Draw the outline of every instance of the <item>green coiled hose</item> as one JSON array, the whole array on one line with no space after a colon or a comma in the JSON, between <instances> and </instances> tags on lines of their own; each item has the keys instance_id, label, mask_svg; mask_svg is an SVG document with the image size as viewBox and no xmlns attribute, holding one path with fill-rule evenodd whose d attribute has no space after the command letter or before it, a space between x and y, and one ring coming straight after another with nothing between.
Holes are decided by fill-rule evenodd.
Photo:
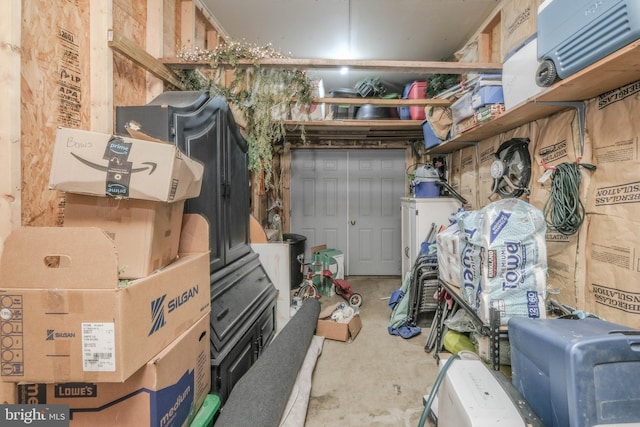
<instances>
[{"instance_id":1,"label":"green coiled hose","mask_svg":"<svg viewBox=\"0 0 640 427\"><path fill-rule=\"evenodd\" d=\"M550 197L546 202L544 208L545 219L548 227L559 232L564 235L572 235L577 232L584 220L585 214L585 208L580 198L579 188L582 178L581 167L591 170L597 169L594 165L576 162L572 163L565 162L556 166L554 171L551 176L552 183Z\"/></svg>"}]
</instances>

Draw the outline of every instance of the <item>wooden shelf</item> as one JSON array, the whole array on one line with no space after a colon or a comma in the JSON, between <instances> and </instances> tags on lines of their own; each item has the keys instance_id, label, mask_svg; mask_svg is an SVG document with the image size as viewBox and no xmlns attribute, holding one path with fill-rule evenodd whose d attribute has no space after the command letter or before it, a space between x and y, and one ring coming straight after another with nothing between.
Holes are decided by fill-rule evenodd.
<instances>
[{"instance_id":1,"label":"wooden shelf","mask_svg":"<svg viewBox=\"0 0 640 427\"><path fill-rule=\"evenodd\" d=\"M383 140L388 141L406 141L423 139L422 120L363 120L352 119L346 120L300 121L285 121L288 137L299 138L304 127L305 139L310 141L333 140L353 140L364 141L368 140L377 141Z\"/></svg>"},{"instance_id":2,"label":"wooden shelf","mask_svg":"<svg viewBox=\"0 0 640 427\"><path fill-rule=\"evenodd\" d=\"M640 79L640 40L628 45L596 63L561 81L523 103L504 113L499 117L470 130L428 150L428 154L441 154L450 153L463 147L550 115L568 108L565 106L544 104L548 102L581 101L592 98Z\"/></svg>"},{"instance_id":3,"label":"wooden shelf","mask_svg":"<svg viewBox=\"0 0 640 427\"><path fill-rule=\"evenodd\" d=\"M332 59L264 58L259 61L260 67L286 69L329 69L347 66L352 69L434 74L436 73L453 74L480 73L500 73L503 65L499 63L480 63L433 61L407 61L385 60L350 60ZM166 66L176 69L188 69L210 67L210 61L206 60L196 61L185 61L178 58L162 58L158 61ZM220 67L229 68L254 66L254 60L239 60L236 65L220 64Z\"/></svg>"},{"instance_id":4,"label":"wooden shelf","mask_svg":"<svg viewBox=\"0 0 640 427\"><path fill-rule=\"evenodd\" d=\"M427 99L397 99L375 98L366 98L359 97L355 98L316 98L312 101L316 104L333 104L356 105L369 105L394 107L418 105L423 106L440 106L447 107L451 105L451 101L444 99L429 98Z\"/></svg>"}]
</instances>

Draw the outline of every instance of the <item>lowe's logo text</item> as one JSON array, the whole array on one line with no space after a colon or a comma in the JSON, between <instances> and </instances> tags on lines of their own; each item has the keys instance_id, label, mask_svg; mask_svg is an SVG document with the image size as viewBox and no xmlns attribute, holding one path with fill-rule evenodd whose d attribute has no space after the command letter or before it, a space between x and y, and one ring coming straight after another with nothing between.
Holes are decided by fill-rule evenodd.
<instances>
[{"instance_id":1,"label":"lowe's logo text","mask_svg":"<svg viewBox=\"0 0 640 427\"><path fill-rule=\"evenodd\" d=\"M185 304L199 293L199 288L197 285L185 291L181 294L169 300L165 303L167 299L167 294L163 295L155 300L151 301L151 312L152 326L148 335L149 336L161 329L166 324L165 315L165 308L167 314L170 314Z\"/></svg>"},{"instance_id":2,"label":"lowe's logo text","mask_svg":"<svg viewBox=\"0 0 640 427\"><path fill-rule=\"evenodd\" d=\"M47 329L46 336L46 340L53 340L61 338L75 338L76 334L73 332L57 332L56 333L54 329Z\"/></svg>"}]
</instances>

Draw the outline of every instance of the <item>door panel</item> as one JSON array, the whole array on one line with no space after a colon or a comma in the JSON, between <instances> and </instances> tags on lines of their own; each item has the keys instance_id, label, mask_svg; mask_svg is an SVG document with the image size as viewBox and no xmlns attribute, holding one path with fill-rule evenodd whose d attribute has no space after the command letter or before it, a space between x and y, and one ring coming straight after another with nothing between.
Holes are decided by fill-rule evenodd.
<instances>
[{"instance_id":1,"label":"door panel","mask_svg":"<svg viewBox=\"0 0 640 427\"><path fill-rule=\"evenodd\" d=\"M334 150L297 150L292 153L291 174L292 178L291 191L291 232L306 236L306 257L310 259L310 248L320 244L325 244L331 248L347 248L348 243L346 234L347 202L348 189L346 185L348 168L348 156L346 151Z\"/></svg>"},{"instance_id":2,"label":"door panel","mask_svg":"<svg viewBox=\"0 0 640 427\"><path fill-rule=\"evenodd\" d=\"M387 150L382 155L376 150L360 150L350 158L349 180L350 184L349 223L349 275L399 275L401 271L400 247L401 243L401 218L400 199L405 193L405 167L404 152Z\"/></svg>"},{"instance_id":3,"label":"door panel","mask_svg":"<svg viewBox=\"0 0 640 427\"><path fill-rule=\"evenodd\" d=\"M401 271L400 245L401 221L400 199L405 192L405 150L297 150L292 153L291 214L291 231L306 236L307 257L311 247L321 244L340 250L345 254L345 271L347 275L399 275Z\"/></svg>"}]
</instances>

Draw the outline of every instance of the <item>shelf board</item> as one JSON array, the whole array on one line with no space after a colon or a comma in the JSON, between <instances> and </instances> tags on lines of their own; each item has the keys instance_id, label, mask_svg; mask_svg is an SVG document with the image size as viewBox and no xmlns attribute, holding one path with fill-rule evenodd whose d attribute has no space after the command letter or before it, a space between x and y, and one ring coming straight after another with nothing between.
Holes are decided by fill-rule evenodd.
<instances>
[{"instance_id":1,"label":"shelf board","mask_svg":"<svg viewBox=\"0 0 640 427\"><path fill-rule=\"evenodd\" d=\"M543 104L547 102L570 101L580 101L590 99L640 79L640 39L617 51L603 59L565 79L558 82L539 94L507 111L500 116L475 128L469 130L428 150L428 154L441 154L450 153L465 146L504 132L563 110L568 107L564 106Z\"/></svg>"},{"instance_id":2,"label":"shelf board","mask_svg":"<svg viewBox=\"0 0 640 427\"><path fill-rule=\"evenodd\" d=\"M399 106L410 106L414 105L423 106L436 106L449 107L452 103L450 100L437 98L413 99L397 99L375 98L364 98L360 97L350 98L314 98L313 103L318 104L324 103L327 104L362 105L371 104L369 105L396 107Z\"/></svg>"},{"instance_id":3,"label":"shelf board","mask_svg":"<svg viewBox=\"0 0 640 427\"><path fill-rule=\"evenodd\" d=\"M558 82L545 91L533 98L533 102L540 101L578 101L592 98L640 79L640 40L637 40L601 60L565 79Z\"/></svg>"},{"instance_id":4,"label":"shelf board","mask_svg":"<svg viewBox=\"0 0 640 427\"><path fill-rule=\"evenodd\" d=\"M347 120L301 121L285 121L288 137L300 137L303 126L306 139L311 141L316 140L385 140L390 141L423 139L422 120L362 120L352 119Z\"/></svg>"},{"instance_id":5,"label":"shelf board","mask_svg":"<svg viewBox=\"0 0 640 427\"><path fill-rule=\"evenodd\" d=\"M264 58L259 61L260 67L286 69L323 69L338 68L346 66L353 69L415 73L434 73L455 74L478 73L501 73L503 64L497 63L479 63L435 61L408 61L386 60L365 60L298 58ZM211 67L210 60L187 61L177 58L160 58L160 62L169 67L177 69L189 69ZM239 60L237 65L219 64L224 68L239 68L253 66L255 62L251 60Z\"/></svg>"}]
</instances>

